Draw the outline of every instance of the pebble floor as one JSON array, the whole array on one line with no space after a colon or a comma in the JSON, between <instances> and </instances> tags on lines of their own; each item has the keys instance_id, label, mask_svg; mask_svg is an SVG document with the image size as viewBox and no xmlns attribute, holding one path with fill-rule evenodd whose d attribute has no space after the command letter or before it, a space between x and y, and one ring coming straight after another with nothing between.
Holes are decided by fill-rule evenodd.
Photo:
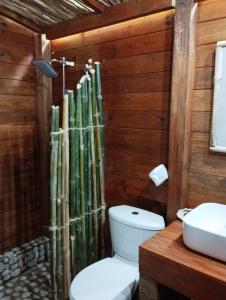
<instances>
[{"instance_id":1,"label":"pebble floor","mask_svg":"<svg viewBox=\"0 0 226 300\"><path fill-rule=\"evenodd\" d=\"M49 262L43 262L36 265L18 277L8 281L4 285L0 286L0 299L3 300L29 300L38 299L47 300L51 299L49 290L50 286Z\"/></svg>"}]
</instances>

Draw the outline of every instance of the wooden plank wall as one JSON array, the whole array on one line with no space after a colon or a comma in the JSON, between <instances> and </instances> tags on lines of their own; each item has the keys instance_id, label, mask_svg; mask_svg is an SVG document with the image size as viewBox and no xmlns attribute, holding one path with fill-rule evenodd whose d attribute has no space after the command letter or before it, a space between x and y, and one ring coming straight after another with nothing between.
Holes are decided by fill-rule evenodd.
<instances>
[{"instance_id":1,"label":"wooden plank wall","mask_svg":"<svg viewBox=\"0 0 226 300\"><path fill-rule=\"evenodd\" d=\"M221 154L211 153L209 151L210 129L212 109L214 69L214 63L216 42L220 40L226 40L226 4L225 0L207 0L199 4L199 9L198 26L196 34L196 48L197 52L195 84L194 95L192 103L192 122L190 167L188 180L189 188L189 193L188 206L193 207L204 202L217 202L226 204L226 156Z\"/></svg>"},{"instance_id":2,"label":"wooden plank wall","mask_svg":"<svg viewBox=\"0 0 226 300\"><path fill-rule=\"evenodd\" d=\"M52 41L52 48L55 59L64 56L75 61L76 67L67 71L67 81L66 88L74 89L84 64L89 57L101 61L104 99L105 138L106 150L106 201L109 206L123 204L128 204L151 210L165 215L167 196L167 186L155 187L148 177L149 171L160 163L167 164L168 148L168 135L171 76L173 33L173 19L174 11L168 11L122 23ZM61 77L53 81L53 97L55 105L61 103L61 93L62 86Z\"/></svg>"},{"instance_id":3,"label":"wooden plank wall","mask_svg":"<svg viewBox=\"0 0 226 300\"><path fill-rule=\"evenodd\" d=\"M40 188L39 179L39 136L37 116L36 97L36 74L34 68L30 67L34 54L34 37L32 33L14 22L0 15L0 253L19 245L39 235L40 229L40 213L39 192Z\"/></svg>"}]
</instances>

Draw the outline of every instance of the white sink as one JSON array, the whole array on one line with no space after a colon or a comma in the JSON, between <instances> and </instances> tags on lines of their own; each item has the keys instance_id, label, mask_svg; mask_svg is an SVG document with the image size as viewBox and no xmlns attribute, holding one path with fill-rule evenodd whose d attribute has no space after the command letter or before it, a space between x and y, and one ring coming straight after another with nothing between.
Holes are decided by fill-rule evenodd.
<instances>
[{"instance_id":1,"label":"white sink","mask_svg":"<svg viewBox=\"0 0 226 300\"><path fill-rule=\"evenodd\" d=\"M205 203L200 205L185 216L183 220L183 239L186 246L194 250L226 262L226 205L219 204L215 203Z\"/></svg>"}]
</instances>

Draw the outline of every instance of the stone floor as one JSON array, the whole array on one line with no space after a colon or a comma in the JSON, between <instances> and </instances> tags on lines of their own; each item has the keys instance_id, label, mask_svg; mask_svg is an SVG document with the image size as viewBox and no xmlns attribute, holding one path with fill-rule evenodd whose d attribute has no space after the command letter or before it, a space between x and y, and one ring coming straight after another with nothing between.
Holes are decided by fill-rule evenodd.
<instances>
[{"instance_id":1,"label":"stone floor","mask_svg":"<svg viewBox=\"0 0 226 300\"><path fill-rule=\"evenodd\" d=\"M28 270L18 277L12 279L0 286L0 300L29 300L38 299L47 300L51 299L49 289L50 285L49 262L43 262L36 265Z\"/></svg>"}]
</instances>

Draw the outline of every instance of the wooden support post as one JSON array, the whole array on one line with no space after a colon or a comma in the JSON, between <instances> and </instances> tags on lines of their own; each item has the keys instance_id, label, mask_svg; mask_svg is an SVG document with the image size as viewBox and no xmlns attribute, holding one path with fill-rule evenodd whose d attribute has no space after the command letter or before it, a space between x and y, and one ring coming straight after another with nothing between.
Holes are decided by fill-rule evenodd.
<instances>
[{"instance_id":1,"label":"wooden support post","mask_svg":"<svg viewBox=\"0 0 226 300\"><path fill-rule=\"evenodd\" d=\"M197 10L198 4L191 0L176 0L176 9L174 33L174 46L173 63L172 80L171 103L170 123L169 146L169 194L167 214L167 220L170 222L175 219L177 210L181 208L186 207L188 190L187 183L189 160L189 150L191 126L191 102L194 85L195 61L195 31Z\"/></svg>"},{"instance_id":2,"label":"wooden support post","mask_svg":"<svg viewBox=\"0 0 226 300\"><path fill-rule=\"evenodd\" d=\"M40 194L40 198L42 210L42 217L41 224L46 226L50 225L48 223L49 182L49 111L52 104L52 79L48 78L41 74L41 72L37 71L37 110L39 126L40 144L40 183L41 187ZM44 34L37 34L35 38L35 58L38 59L42 58L51 61L51 49L50 42L46 38Z\"/></svg>"}]
</instances>

